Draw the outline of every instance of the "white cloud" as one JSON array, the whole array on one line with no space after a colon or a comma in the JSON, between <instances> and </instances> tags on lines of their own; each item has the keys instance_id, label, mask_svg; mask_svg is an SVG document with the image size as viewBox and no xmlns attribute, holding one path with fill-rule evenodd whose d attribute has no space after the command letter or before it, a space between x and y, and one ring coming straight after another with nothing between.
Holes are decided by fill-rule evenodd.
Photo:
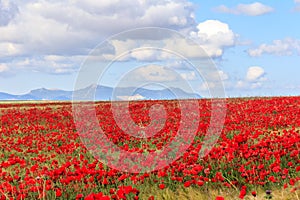
<instances>
[{"instance_id":1,"label":"white cloud","mask_svg":"<svg viewBox=\"0 0 300 200\"><path fill-rule=\"evenodd\" d=\"M28 57L21 59L15 60L9 61L11 62L4 63L8 68L11 74L15 74L17 72L22 72L28 70L36 72L44 72L52 74L62 74L75 72L77 70L77 66L73 63L80 63L83 58L82 56L71 56L69 57L53 55L47 55L49 56L44 56L39 58L33 57Z\"/></svg>"},{"instance_id":2,"label":"white cloud","mask_svg":"<svg viewBox=\"0 0 300 200\"><path fill-rule=\"evenodd\" d=\"M267 80L266 75L266 73L262 67L258 66L252 66L247 69L247 70L245 78L241 80L238 80L235 85L235 88L240 89L246 89L246 90L250 89L254 89L261 88L263 85L264 81L266 81Z\"/></svg>"},{"instance_id":3,"label":"white cloud","mask_svg":"<svg viewBox=\"0 0 300 200\"><path fill-rule=\"evenodd\" d=\"M151 1L147 2L143 1L118 0L114 1L98 1L94 2L90 1L48 1L40 0L40 1L20 3L19 8L20 12L13 23L0 28L1 34L0 42L5 40L7 41L24 44L23 53L29 53L60 54L76 54L84 52L96 45L103 39L111 35L127 29L144 26L158 26L179 29L191 26L194 22L192 15L192 5L184 1L177 1L173 2L167 1Z\"/></svg>"},{"instance_id":4,"label":"white cloud","mask_svg":"<svg viewBox=\"0 0 300 200\"><path fill-rule=\"evenodd\" d=\"M157 59L158 53L158 52L153 50L147 49L143 50L140 50L131 52L131 58L141 61L149 61Z\"/></svg>"},{"instance_id":5,"label":"white cloud","mask_svg":"<svg viewBox=\"0 0 300 200\"><path fill-rule=\"evenodd\" d=\"M229 85L230 85L229 79L229 75L225 72L221 70L218 70L217 73L214 71L205 72L204 82L200 84L200 85L199 89L202 91L209 91L207 90L217 87L221 86L219 81L223 82L221 84L227 87Z\"/></svg>"},{"instance_id":6,"label":"white cloud","mask_svg":"<svg viewBox=\"0 0 300 200\"><path fill-rule=\"evenodd\" d=\"M300 0L294 0L295 3L300 3Z\"/></svg>"},{"instance_id":7,"label":"white cloud","mask_svg":"<svg viewBox=\"0 0 300 200\"><path fill-rule=\"evenodd\" d=\"M36 59L53 55L58 56L64 56L66 60L71 60L73 56L82 56L87 55L89 51L106 38L112 35L131 28L155 26L173 29L183 31L190 29L195 25L195 20L193 12L193 5L189 2L182 0L171 1L167 0L157 1L148 1L140 0L136 1L126 0L112 0L95 1L89 0L85 1L73 0L60 1L54 0L18 1L18 3L14 4L7 0L0 0L0 59L5 59L9 57L13 57L17 60L26 57L36 57ZM49 69L41 62L38 70L47 72L55 70L58 72L62 70ZM145 55L134 55L139 58L145 59ZM80 63L74 63L78 67Z\"/></svg>"},{"instance_id":8,"label":"white cloud","mask_svg":"<svg viewBox=\"0 0 300 200\"><path fill-rule=\"evenodd\" d=\"M186 72L180 73L181 77L186 80L196 80L197 77L195 72L193 71L188 71L190 72Z\"/></svg>"},{"instance_id":9,"label":"white cloud","mask_svg":"<svg viewBox=\"0 0 300 200\"><path fill-rule=\"evenodd\" d=\"M7 71L8 71L8 66L5 64L1 64L0 62L0 73Z\"/></svg>"},{"instance_id":10,"label":"white cloud","mask_svg":"<svg viewBox=\"0 0 300 200\"><path fill-rule=\"evenodd\" d=\"M174 81L178 83L192 81L197 80L201 80L199 77L198 73L195 71L174 69L173 67L168 67L160 65L150 64L151 65L142 66L132 71L128 74L125 75L128 77L123 77L124 81L125 79L126 84L138 83L153 82L163 83L170 82L174 82ZM217 75L213 73L210 73L206 80L212 83L218 80ZM221 71L219 71L220 78L223 80L227 80L229 76L225 73Z\"/></svg>"},{"instance_id":11,"label":"white cloud","mask_svg":"<svg viewBox=\"0 0 300 200\"><path fill-rule=\"evenodd\" d=\"M111 60L124 53L129 54L119 59L120 60L126 60L133 59L141 61L150 61L172 59L179 59L178 55L172 53L173 51L178 53L185 58L203 58L212 57L214 58L222 56L225 48L231 47L235 45L238 36L229 28L228 24L215 20L207 20L198 24L196 28L197 31L192 31L189 33L190 39L185 38L174 33L160 31L166 35L170 35L166 38L162 38L149 40L125 38L117 38L109 42L107 49L108 48L114 49L104 54L103 59ZM140 35L150 34L155 35L151 37L163 37L156 34L157 30L153 30L151 33L145 32L140 32ZM197 42L191 42L191 38L196 41ZM154 46L159 49L150 48Z\"/></svg>"},{"instance_id":12,"label":"white cloud","mask_svg":"<svg viewBox=\"0 0 300 200\"><path fill-rule=\"evenodd\" d=\"M207 53L209 56L214 57L219 57L223 55L224 48L234 46L236 43L237 35L230 29L228 24L222 22L217 20L206 20L205 22L199 23L197 27L198 31L196 32L192 32L191 35L194 39L196 39Z\"/></svg>"},{"instance_id":13,"label":"white cloud","mask_svg":"<svg viewBox=\"0 0 300 200\"><path fill-rule=\"evenodd\" d=\"M253 2L255 3L247 4L238 4L236 7L232 8L228 8L228 7L224 5L218 6L220 7L215 8L216 11L226 13L234 14L238 15L243 14L241 15L257 16L266 14L271 12L275 10L271 7L258 2Z\"/></svg>"},{"instance_id":14,"label":"white cloud","mask_svg":"<svg viewBox=\"0 0 300 200\"><path fill-rule=\"evenodd\" d=\"M16 4L12 4L7 0L0 1L4 5L0 9L4 8L11 14L9 20L0 27L0 61L6 64L11 71L25 70L59 74L60 73L71 73L77 70L84 59L92 49L110 35L135 27L156 26L173 29L192 37L201 45L206 52L200 51L198 45L187 43L187 39L179 38L174 38L156 33L147 33L140 35L132 35L128 38L112 41L107 51L102 54L104 59L111 60L117 55L129 51L128 55L122 58L123 61L131 59L142 61L165 60L175 56L166 51L145 50L131 51L136 48L151 47L155 42L160 43L162 49L179 49L181 55L187 58L203 57L222 57L224 49L235 45L237 36L226 23L216 20L207 20L196 25L195 21L192 4L184 0L168 1L170 0L152 1L111 0L97 1L89 0L85 1L73 0L60 1L54 0L21 1ZM181 75L190 81L194 77L190 71ZM152 38L151 42L143 43L144 38ZM148 78L159 79L148 74ZM226 79L226 75L222 74L222 79ZM9 6L15 9L6 9ZM162 70L160 75L165 75ZM171 77L165 77L167 81Z\"/></svg>"},{"instance_id":15,"label":"white cloud","mask_svg":"<svg viewBox=\"0 0 300 200\"><path fill-rule=\"evenodd\" d=\"M230 79L229 78L228 74L223 71L219 70L218 72L219 72L220 79L223 81Z\"/></svg>"},{"instance_id":16,"label":"white cloud","mask_svg":"<svg viewBox=\"0 0 300 200\"><path fill-rule=\"evenodd\" d=\"M7 42L3 42L1 43L0 41L0 58L2 57L17 56L21 54L22 50L22 45L14 43Z\"/></svg>"},{"instance_id":17,"label":"white cloud","mask_svg":"<svg viewBox=\"0 0 300 200\"><path fill-rule=\"evenodd\" d=\"M236 87L237 88L244 88L246 86L246 82L241 80L239 80L238 82L237 80Z\"/></svg>"},{"instance_id":18,"label":"white cloud","mask_svg":"<svg viewBox=\"0 0 300 200\"><path fill-rule=\"evenodd\" d=\"M156 61L180 59L182 60L182 57L188 58L192 58L207 57L208 55L201 48L196 42L190 43L188 42L192 41L175 34L174 34L168 38L156 40L135 40L131 39L121 40L111 40L108 48L112 48L113 50L106 53L99 52L99 59L110 60L116 59L119 61L124 61L132 59L140 61ZM170 34L170 32L165 32L166 34Z\"/></svg>"},{"instance_id":19,"label":"white cloud","mask_svg":"<svg viewBox=\"0 0 300 200\"><path fill-rule=\"evenodd\" d=\"M250 87L251 87L251 89L259 88L262 87L263 83L262 85L262 82L254 82L256 83L252 83Z\"/></svg>"},{"instance_id":20,"label":"white cloud","mask_svg":"<svg viewBox=\"0 0 300 200\"><path fill-rule=\"evenodd\" d=\"M19 11L17 5L12 2L8 0L0 0L0 26L5 26L9 24L15 17L17 15Z\"/></svg>"},{"instance_id":21,"label":"white cloud","mask_svg":"<svg viewBox=\"0 0 300 200\"><path fill-rule=\"evenodd\" d=\"M258 47L256 48L250 49L247 51L250 56L255 57L260 56L263 54L270 54L283 56L286 55L291 55L295 53L296 51L299 55L300 53L300 40L298 40L290 38L286 38L282 40L274 40L272 44L262 44Z\"/></svg>"},{"instance_id":22,"label":"white cloud","mask_svg":"<svg viewBox=\"0 0 300 200\"><path fill-rule=\"evenodd\" d=\"M265 73L264 69L258 66L251 66L253 67L249 67L246 75L246 80L250 81L252 82L257 81L265 75Z\"/></svg>"},{"instance_id":23,"label":"white cloud","mask_svg":"<svg viewBox=\"0 0 300 200\"><path fill-rule=\"evenodd\" d=\"M225 72L221 70L216 71L214 70L205 69L201 70L201 72L202 74L206 80L207 81L213 82L220 81L225 81L229 79L229 75Z\"/></svg>"},{"instance_id":24,"label":"white cloud","mask_svg":"<svg viewBox=\"0 0 300 200\"><path fill-rule=\"evenodd\" d=\"M127 77L129 83L130 82L144 82L146 81L155 82L174 81L179 79L179 74L169 68L163 66L155 65L146 65L148 66L143 66L136 69Z\"/></svg>"},{"instance_id":25,"label":"white cloud","mask_svg":"<svg viewBox=\"0 0 300 200\"><path fill-rule=\"evenodd\" d=\"M200 91L210 91L208 90L215 87L215 83L211 82L205 82L201 84L199 88Z\"/></svg>"}]
</instances>

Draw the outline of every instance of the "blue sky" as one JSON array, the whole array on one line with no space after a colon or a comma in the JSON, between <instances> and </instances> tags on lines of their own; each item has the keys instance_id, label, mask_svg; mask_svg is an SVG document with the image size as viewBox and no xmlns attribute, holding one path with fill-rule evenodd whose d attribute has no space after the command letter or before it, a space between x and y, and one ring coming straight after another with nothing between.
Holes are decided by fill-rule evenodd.
<instances>
[{"instance_id":1,"label":"blue sky","mask_svg":"<svg viewBox=\"0 0 300 200\"><path fill-rule=\"evenodd\" d=\"M14 94L21 94L26 93L33 89L42 88L72 90L76 82L80 67L94 48L106 39L113 35L133 28L152 27L159 27L175 30L187 37L191 37L199 43L215 63L225 88L225 96L263 96L300 95L299 67L300 59L300 30L298 24L300 20L300 0L274 1L185 1L181 0L171 1L162 0L152 1L111 0L95 1L90 0L84 1L75 0L59 1L54 0L18 1L0 0L0 92L6 92ZM137 58L143 66L148 62L150 66L158 58L144 54L132 54L128 60L116 63L103 78L103 85L115 85L118 80L128 70L132 70ZM153 81L164 86L170 79L175 86L180 85L176 78L167 75L170 71L156 67L148 67L143 70L134 71L135 75L146 82ZM194 90L204 96L209 94L204 83L196 82L193 72L181 66L177 72L191 84ZM122 44L113 42L115 51L109 58L110 59L123 49L130 50L139 47L138 42ZM179 49L185 48L179 45Z\"/></svg>"}]
</instances>

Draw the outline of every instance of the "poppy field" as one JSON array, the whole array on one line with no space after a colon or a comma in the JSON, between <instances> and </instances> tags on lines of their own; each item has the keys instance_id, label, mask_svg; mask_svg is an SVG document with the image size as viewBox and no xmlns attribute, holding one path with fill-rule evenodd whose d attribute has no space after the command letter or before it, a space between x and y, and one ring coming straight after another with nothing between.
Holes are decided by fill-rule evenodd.
<instances>
[{"instance_id":1,"label":"poppy field","mask_svg":"<svg viewBox=\"0 0 300 200\"><path fill-rule=\"evenodd\" d=\"M96 159L84 144L74 122L71 102L32 102L20 103L12 102L0 104L0 200L13 199L84 199L88 200L99 199L171 199L177 197L181 199L211 199L215 200L230 199L300 199L300 97L273 97L271 98L238 98L226 99L226 118L221 134L209 153L203 157L199 158L199 153L203 144L203 139L210 124L211 110L211 101L207 99L198 99L200 115L198 121L196 134L186 151L177 159L165 167L151 172L133 173L121 171L110 167ZM99 102L95 103L96 112L99 125L111 142L125 151L149 153L159 151L175 137L179 128L181 116L178 101L174 100L150 100L129 102L129 112L135 123L145 127L150 124L149 110L152 105L159 104L163 106L166 112L166 121L158 120L157 123L162 123L162 129L151 137L136 137L127 134L115 123L111 108L113 103L116 107L123 102ZM184 113L191 121L195 117L192 110L188 113Z\"/></svg>"}]
</instances>

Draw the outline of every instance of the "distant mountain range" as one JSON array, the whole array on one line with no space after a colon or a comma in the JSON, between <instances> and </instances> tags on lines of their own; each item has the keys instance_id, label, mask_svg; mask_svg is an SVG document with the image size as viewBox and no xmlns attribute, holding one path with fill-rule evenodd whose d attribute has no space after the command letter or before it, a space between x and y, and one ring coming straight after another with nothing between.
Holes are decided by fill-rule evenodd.
<instances>
[{"instance_id":1,"label":"distant mountain range","mask_svg":"<svg viewBox=\"0 0 300 200\"><path fill-rule=\"evenodd\" d=\"M91 86L75 91L77 101L78 100L94 100L90 97L92 92L96 91L95 94L95 100L132 100L155 99L197 99L202 97L195 93L188 93L178 88L174 88L158 90L154 90L142 88L135 89L130 87L118 88L115 89L111 87L96 85L91 85ZM56 100L65 101L72 100L73 91L56 90L50 89L41 88L39 89L31 90L29 93L21 95L14 95L6 93L0 92L0 100ZM113 93L118 94L114 99L113 97ZM130 92L134 90L133 94Z\"/></svg>"}]
</instances>

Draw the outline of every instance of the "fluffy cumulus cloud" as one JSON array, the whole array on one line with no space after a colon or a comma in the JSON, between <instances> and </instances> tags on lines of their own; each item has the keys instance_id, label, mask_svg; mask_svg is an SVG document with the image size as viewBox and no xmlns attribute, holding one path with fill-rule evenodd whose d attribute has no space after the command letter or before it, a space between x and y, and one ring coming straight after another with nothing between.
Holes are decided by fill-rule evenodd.
<instances>
[{"instance_id":1,"label":"fluffy cumulus cloud","mask_svg":"<svg viewBox=\"0 0 300 200\"><path fill-rule=\"evenodd\" d=\"M177 56L170 52L176 52L188 59L193 58L206 58L210 57L215 58L223 56L225 48L233 47L237 42L238 35L231 30L228 24L217 20L207 20L200 23L191 31L187 33L186 38L176 33L170 33L169 31L161 30L159 35L156 29L144 31L139 31L138 35L145 35L149 34L147 40L135 36L135 38L118 38L118 36L108 43L107 47L113 50L102 54L103 59L110 60L125 53L126 55L118 60L125 60L134 59L140 61L151 61L160 60L173 59ZM152 47L157 47L161 50L151 48ZM194 39L193 43L191 39Z\"/></svg>"},{"instance_id":2,"label":"fluffy cumulus cloud","mask_svg":"<svg viewBox=\"0 0 300 200\"><path fill-rule=\"evenodd\" d=\"M191 32L191 36L198 41L199 41L200 44L210 57L219 57L223 55L223 52L225 48L235 46L236 42L238 36L230 29L228 24L225 23L218 20L206 20L206 21L199 23L197 27L197 31L195 32Z\"/></svg>"},{"instance_id":3,"label":"fluffy cumulus cloud","mask_svg":"<svg viewBox=\"0 0 300 200\"><path fill-rule=\"evenodd\" d=\"M222 5L218 7L215 8L216 11L224 13L227 13L239 15L242 14L242 15L257 16L266 14L274 11L275 10L271 7L258 2L253 2L255 3L247 4L239 4L235 7L234 8L230 8L224 5Z\"/></svg>"},{"instance_id":4,"label":"fluffy cumulus cloud","mask_svg":"<svg viewBox=\"0 0 300 200\"><path fill-rule=\"evenodd\" d=\"M180 0L170 1L166 0L158 1L150 1L140 0L136 1L124 0L83 1L75 0L59 1L55 0L19 1L17 4L7 0L0 0L0 62L2 63L12 57L21 60L32 56L38 59L45 56L54 55L60 55L65 57L69 57L87 55L90 50L101 41L109 36L131 28L150 26L157 26L166 28L170 28L184 32L195 25L195 21L193 13L193 5L185 0ZM53 68L53 72L61 70ZM52 70L44 67L47 72ZM9 62L5 64L12 66Z\"/></svg>"},{"instance_id":5,"label":"fluffy cumulus cloud","mask_svg":"<svg viewBox=\"0 0 300 200\"><path fill-rule=\"evenodd\" d=\"M248 51L247 51L249 55L255 57L260 56L264 54L269 54L282 56L287 55L292 55L295 53L299 54L300 56L300 40L295 39L291 38L286 38L282 40L275 40L271 43L273 44L262 44L256 48L249 49Z\"/></svg>"},{"instance_id":6,"label":"fluffy cumulus cloud","mask_svg":"<svg viewBox=\"0 0 300 200\"><path fill-rule=\"evenodd\" d=\"M264 69L258 66L251 66L253 67L249 67L246 75L246 80L253 82L260 80L262 80L262 79L265 74L265 73Z\"/></svg>"},{"instance_id":7,"label":"fluffy cumulus cloud","mask_svg":"<svg viewBox=\"0 0 300 200\"><path fill-rule=\"evenodd\" d=\"M171 60L178 56L169 52L176 49L183 57L188 58L210 57L215 58L222 57L225 49L235 45L238 37L231 29L227 23L216 20L207 20L197 24L193 12L193 4L185 0L157 0L151 1L139 0L135 1L127 0L108 0L98 1L88 0L84 1L74 0L59 1L55 0L20 1L16 2L7 0L0 0L0 65L0 73L17 73L22 70L55 74L63 74L76 72L81 64L94 47L110 36L129 29L143 27L160 27L175 30L197 42L191 43L183 37L175 37L156 30L152 32L144 32L140 34L126 35L122 38L111 40L109 44L100 50L102 60L115 60L115 56L126 52L128 53L119 60L124 61L132 60L143 61L162 61ZM171 71L176 68L165 68L151 65L136 71L137 81L174 81L183 79L191 81L198 79L196 73L182 66L178 74ZM228 79L228 75L221 71L218 75L223 81ZM210 82L214 83L215 75L206 74ZM157 45L163 50L160 51L148 48ZM90 56L97 61L98 57Z\"/></svg>"},{"instance_id":8,"label":"fluffy cumulus cloud","mask_svg":"<svg viewBox=\"0 0 300 200\"><path fill-rule=\"evenodd\" d=\"M247 70L245 78L242 80L238 80L235 87L239 89L253 89L262 87L264 82L265 81L267 80L265 71L262 67L258 66L252 66L247 69Z\"/></svg>"}]
</instances>

